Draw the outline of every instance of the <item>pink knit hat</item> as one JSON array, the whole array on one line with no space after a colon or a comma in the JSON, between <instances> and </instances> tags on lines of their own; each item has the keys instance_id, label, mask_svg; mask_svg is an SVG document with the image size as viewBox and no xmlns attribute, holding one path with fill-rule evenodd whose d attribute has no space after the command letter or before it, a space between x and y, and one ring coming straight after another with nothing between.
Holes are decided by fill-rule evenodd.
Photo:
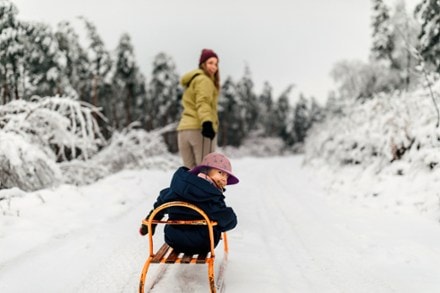
<instances>
[{"instance_id":1,"label":"pink knit hat","mask_svg":"<svg viewBox=\"0 0 440 293\"><path fill-rule=\"evenodd\" d=\"M199 60L199 65L203 63L209 59L209 58L214 57L218 59L218 57L216 53L213 50L209 49L203 49Z\"/></svg>"},{"instance_id":2,"label":"pink knit hat","mask_svg":"<svg viewBox=\"0 0 440 293\"><path fill-rule=\"evenodd\" d=\"M196 166L188 172L195 174L196 175L200 172L202 168L206 167L209 168L214 168L222 171L227 173L229 176L228 175L227 185L237 184L240 181L237 177L232 174L232 169L231 164L228 158L225 156L221 154L217 153L210 153L204 157L200 165Z\"/></svg>"}]
</instances>

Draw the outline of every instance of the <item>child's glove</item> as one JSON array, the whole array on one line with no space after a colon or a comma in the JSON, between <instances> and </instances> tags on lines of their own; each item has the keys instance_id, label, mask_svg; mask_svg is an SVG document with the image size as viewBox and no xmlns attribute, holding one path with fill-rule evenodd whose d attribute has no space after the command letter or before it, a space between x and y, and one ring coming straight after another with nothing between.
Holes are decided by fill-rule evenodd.
<instances>
[{"instance_id":1,"label":"child's glove","mask_svg":"<svg viewBox=\"0 0 440 293\"><path fill-rule=\"evenodd\" d=\"M139 227L139 232L141 236L144 236L148 234L149 233L148 228L148 227L149 226L142 224L140 228ZM154 235L156 227L156 224L152 224L152 235Z\"/></svg>"},{"instance_id":2,"label":"child's glove","mask_svg":"<svg viewBox=\"0 0 440 293\"><path fill-rule=\"evenodd\" d=\"M143 236L147 235L149 233L148 228L148 226L143 224L142 224L139 230L140 235ZM152 235L154 235L157 224L152 224ZM151 210L147 217L146 216L145 220L148 220L152 212L152 210Z\"/></svg>"}]
</instances>

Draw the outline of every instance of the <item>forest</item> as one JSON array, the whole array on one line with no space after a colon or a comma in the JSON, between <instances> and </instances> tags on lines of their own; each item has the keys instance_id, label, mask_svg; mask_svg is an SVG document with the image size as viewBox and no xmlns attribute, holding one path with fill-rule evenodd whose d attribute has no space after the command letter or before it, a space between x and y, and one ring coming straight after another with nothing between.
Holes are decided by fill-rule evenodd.
<instances>
[{"instance_id":1,"label":"forest","mask_svg":"<svg viewBox=\"0 0 440 293\"><path fill-rule=\"evenodd\" d=\"M9 0L0 0L0 137L0 188L18 187L24 190L33 190L64 182L78 184L88 183L125 168L134 168L174 164L172 155L168 163L154 158L177 152L175 129L181 111L180 98L183 92L172 56L160 51L154 60L148 83L145 73L140 71L129 34L122 34L116 48L106 48L93 21L81 17L87 37L87 44L81 43L73 25L65 20L53 28L44 23L20 21L18 8ZM381 0L371 0L371 12L372 40L369 61L342 60L335 64L331 74L339 89L329 93L326 105L321 105L313 98L301 93L292 100L292 85L288 85L279 97L274 97L270 82L265 83L261 93L255 93L250 66L244 68L243 77L237 81L228 76L222 81L219 103L220 128L219 133L219 146L239 148L250 142L254 145L266 145L271 155L307 151L307 142L322 136L318 134L331 121L353 116L359 108L389 99L396 101L403 95L418 89L428 92L429 106L439 115L435 86L440 70L439 52L440 48L440 5L438 1L424 0L411 12L407 11L404 1L398 1L391 7ZM392 155L389 161L398 161L413 144L406 143L390 145ZM362 149L362 143L354 141L348 149ZM360 162L355 158L340 159L347 164ZM314 156L322 156L323 152L315 151Z\"/></svg>"}]
</instances>

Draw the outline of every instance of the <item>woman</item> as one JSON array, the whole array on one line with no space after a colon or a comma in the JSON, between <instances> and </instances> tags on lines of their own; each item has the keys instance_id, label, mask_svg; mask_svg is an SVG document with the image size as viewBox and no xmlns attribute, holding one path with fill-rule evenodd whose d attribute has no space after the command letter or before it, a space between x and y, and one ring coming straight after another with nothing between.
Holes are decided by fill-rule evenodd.
<instances>
[{"instance_id":1,"label":"woman","mask_svg":"<svg viewBox=\"0 0 440 293\"><path fill-rule=\"evenodd\" d=\"M203 49L199 61L199 68L186 73L181 79L181 84L186 88L182 98L183 112L177 128L178 134L178 143L179 151L183 161L184 166L191 169L200 163L205 155L215 151L217 140L216 134L218 130L219 125L217 109L220 84L218 65L219 60L217 55L213 50L207 49Z\"/></svg>"}]
</instances>

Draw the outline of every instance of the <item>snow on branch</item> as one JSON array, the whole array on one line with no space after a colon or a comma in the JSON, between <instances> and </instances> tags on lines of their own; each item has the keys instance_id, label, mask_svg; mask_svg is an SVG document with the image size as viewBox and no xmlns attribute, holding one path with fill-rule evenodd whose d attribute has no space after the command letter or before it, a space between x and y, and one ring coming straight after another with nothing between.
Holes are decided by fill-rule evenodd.
<instances>
[{"instance_id":1,"label":"snow on branch","mask_svg":"<svg viewBox=\"0 0 440 293\"><path fill-rule=\"evenodd\" d=\"M17 187L26 191L36 190L58 184L63 181L62 171L55 161L65 161L72 158L88 159L105 143L93 114L99 112L94 108L69 98L47 97L45 98L35 98L30 101L15 100L5 105L0 106L0 188L8 188Z\"/></svg>"},{"instance_id":2,"label":"snow on branch","mask_svg":"<svg viewBox=\"0 0 440 293\"><path fill-rule=\"evenodd\" d=\"M322 124L316 125L310 133L307 141L305 161L310 163L324 160L332 166L348 165L358 165L368 168L377 173L387 170L395 174L400 175L417 170L440 170L440 155L438 151L440 144L440 131L436 125L437 115L423 89L415 92L387 94L381 94L363 103L355 103L347 108L347 113L340 117L328 117ZM440 92L440 82L433 85L433 91Z\"/></svg>"},{"instance_id":3,"label":"snow on branch","mask_svg":"<svg viewBox=\"0 0 440 293\"><path fill-rule=\"evenodd\" d=\"M159 169L168 170L177 167L180 163L178 158L168 152L167 147L163 140L162 134L170 129L175 129L175 125L171 124L155 131L148 132L142 129L137 128L137 123L133 123L128 127L118 132L114 132L109 142L109 144L87 162L76 160L62 163L61 167L66 177L66 183L74 184L78 185L91 183L108 175L126 169L138 169L142 168L151 169Z\"/></svg>"},{"instance_id":4,"label":"snow on branch","mask_svg":"<svg viewBox=\"0 0 440 293\"><path fill-rule=\"evenodd\" d=\"M61 182L62 178L60 170L56 164L47 154L27 140L20 134L12 132L5 132L1 130L0 133L0 189L17 187L26 191L30 191L56 185Z\"/></svg>"},{"instance_id":5,"label":"snow on branch","mask_svg":"<svg viewBox=\"0 0 440 293\"><path fill-rule=\"evenodd\" d=\"M14 132L21 136L30 143L38 145L49 157L54 158L59 161L64 161L75 158L87 159L97 152L100 146L104 145L105 141L101 133L96 120L93 115L95 114L99 115L99 111L92 106L78 101L67 98L53 97L47 97L45 98L35 98L30 101L16 100L0 107L0 129L5 132Z\"/></svg>"},{"instance_id":6,"label":"snow on branch","mask_svg":"<svg viewBox=\"0 0 440 293\"><path fill-rule=\"evenodd\" d=\"M138 124L134 123L121 131L114 132L110 140L106 142L101 132L95 116L105 120L96 107L85 103L67 98L53 97L35 98L30 101L16 100L0 107L0 189L17 187L22 190L29 191L50 187L62 183L69 183L79 185L92 183L108 175L125 169L148 168L170 169L179 165L179 158L169 153L166 145L163 140L163 134L176 128L176 124L170 124L163 128L148 132L140 128Z\"/></svg>"}]
</instances>

